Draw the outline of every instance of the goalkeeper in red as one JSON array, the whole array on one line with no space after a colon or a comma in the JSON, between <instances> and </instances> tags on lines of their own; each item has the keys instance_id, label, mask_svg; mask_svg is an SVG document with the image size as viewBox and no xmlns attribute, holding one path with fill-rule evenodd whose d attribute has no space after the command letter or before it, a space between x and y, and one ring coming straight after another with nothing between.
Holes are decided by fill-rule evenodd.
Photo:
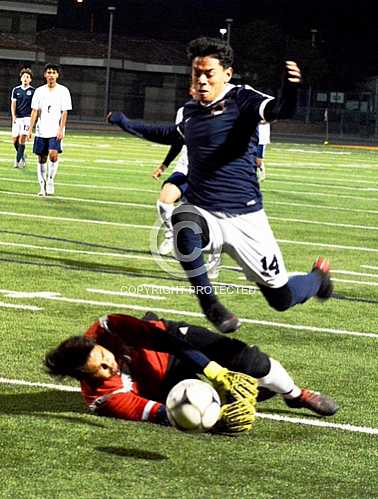
<instances>
[{"instance_id":1,"label":"goalkeeper in red","mask_svg":"<svg viewBox=\"0 0 378 499\"><path fill-rule=\"evenodd\" d=\"M236 432L249 430L255 417L256 396L258 401L280 394L290 408L308 409L322 416L332 416L338 409L336 402L325 395L306 389L299 388L281 364L264 353L256 346L251 347L239 340L220 335L201 327L179 322L160 320L149 311L143 319L121 314L112 314L98 320L81 336L71 336L45 355L45 364L50 374L56 376L69 376L79 380L84 401L91 411L98 415L138 421L146 421L169 425L164 403L170 389L181 380L201 375L205 376L223 396L227 403L222 408L221 422L226 431Z\"/></svg>"}]
</instances>

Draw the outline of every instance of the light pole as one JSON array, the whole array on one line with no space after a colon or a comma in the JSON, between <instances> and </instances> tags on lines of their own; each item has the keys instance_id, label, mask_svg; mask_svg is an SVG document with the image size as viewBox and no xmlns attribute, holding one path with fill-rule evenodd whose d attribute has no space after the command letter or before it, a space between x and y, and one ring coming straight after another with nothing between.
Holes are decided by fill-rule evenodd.
<instances>
[{"instance_id":1,"label":"light pole","mask_svg":"<svg viewBox=\"0 0 378 499\"><path fill-rule=\"evenodd\" d=\"M112 47L113 25L113 21L114 13L116 9L114 6L110 6L106 9L109 11L109 22L108 45L107 53L106 70L105 92L104 107L104 115L106 118L107 112L108 114L109 100L110 78L111 53Z\"/></svg>"},{"instance_id":2,"label":"light pole","mask_svg":"<svg viewBox=\"0 0 378 499\"><path fill-rule=\"evenodd\" d=\"M312 94L312 86L311 81L308 88L307 101L305 120L305 123L310 123L311 114ZM311 46L312 52L316 47L316 34L317 36L318 30L316 29L311 29ZM313 53L310 57L312 58L313 57Z\"/></svg>"},{"instance_id":3,"label":"light pole","mask_svg":"<svg viewBox=\"0 0 378 499\"><path fill-rule=\"evenodd\" d=\"M225 21L227 25L227 44L230 45L231 35L231 26L233 22L233 19L231 18L226 18Z\"/></svg>"},{"instance_id":4,"label":"light pole","mask_svg":"<svg viewBox=\"0 0 378 499\"><path fill-rule=\"evenodd\" d=\"M227 32L227 29L226 28L223 28L219 29L219 31L221 35L222 40L224 40L224 37Z\"/></svg>"}]
</instances>

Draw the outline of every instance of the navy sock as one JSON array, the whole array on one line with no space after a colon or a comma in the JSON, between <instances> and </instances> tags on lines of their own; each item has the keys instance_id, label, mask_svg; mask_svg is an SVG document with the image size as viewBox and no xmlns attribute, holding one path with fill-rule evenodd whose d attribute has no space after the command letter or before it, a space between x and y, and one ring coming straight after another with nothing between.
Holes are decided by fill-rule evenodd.
<instances>
[{"instance_id":1,"label":"navy sock","mask_svg":"<svg viewBox=\"0 0 378 499\"><path fill-rule=\"evenodd\" d=\"M18 152L19 143L17 139L15 143L14 141L14 144L13 144L16 151Z\"/></svg>"},{"instance_id":2,"label":"navy sock","mask_svg":"<svg viewBox=\"0 0 378 499\"><path fill-rule=\"evenodd\" d=\"M25 144L19 144L17 151L17 162L19 162L24 158Z\"/></svg>"},{"instance_id":3,"label":"navy sock","mask_svg":"<svg viewBox=\"0 0 378 499\"><path fill-rule=\"evenodd\" d=\"M207 306L216 301L215 294L207 273L202 252L203 245L201 235L195 233L190 227L184 227L177 233L177 248L180 254L184 257L187 255L193 255L193 257L187 260L182 258L179 258L181 265L186 272L189 280L195 291L195 293L202 306Z\"/></svg>"},{"instance_id":4,"label":"navy sock","mask_svg":"<svg viewBox=\"0 0 378 499\"><path fill-rule=\"evenodd\" d=\"M288 283L287 283L292 295L290 307L296 304L307 302L306 301L310 298L316 295L320 287L321 283L321 278L319 272L310 272L305 275L295 275L289 278Z\"/></svg>"}]
</instances>

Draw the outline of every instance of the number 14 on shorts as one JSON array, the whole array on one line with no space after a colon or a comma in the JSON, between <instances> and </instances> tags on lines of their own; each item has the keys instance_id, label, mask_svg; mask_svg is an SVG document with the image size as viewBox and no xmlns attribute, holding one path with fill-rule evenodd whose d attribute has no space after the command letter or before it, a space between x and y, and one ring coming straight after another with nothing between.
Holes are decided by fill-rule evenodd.
<instances>
[{"instance_id":1,"label":"number 14 on shorts","mask_svg":"<svg viewBox=\"0 0 378 499\"><path fill-rule=\"evenodd\" d=\"M267 271L274 272L274 275L278 275L280 270L279 268L278 261L276 255L273 255L273 257L270 264L268 262L267 257L264 257L260 260L264 271L265 273L269 272Z\"/></svg>"}]
</instances>

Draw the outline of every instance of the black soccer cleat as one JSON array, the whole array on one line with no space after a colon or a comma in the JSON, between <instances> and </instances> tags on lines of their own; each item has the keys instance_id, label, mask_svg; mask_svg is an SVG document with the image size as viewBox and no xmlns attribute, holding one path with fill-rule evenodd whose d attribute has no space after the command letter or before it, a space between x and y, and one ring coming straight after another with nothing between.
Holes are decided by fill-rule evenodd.
<instances>
[{"instance_id":1,"label":"black soccer cleat","mask_svg":"<svg viewBox=\"0 0 378 499\"><path fill-rule=\"evenodd\" d=\"M241 324L239 320L234 314L228 311L218 300L210 305L207 309L204 309L204 312L208 320L222 333L231 333L235 331L240 328Z\"/></svg>"},{"instance_id":2,"label":"black soccer cleat","mask_svg":"<svg viewBox=\"0 0 378 499\"><path fill-rule=\"evenodd\" d=\"M159 319L159 318L155 313L151 311L147 311L143 317L142 316L142 320L147 321L158 321Z\"/></svg>"},{"instance_id":3,"label":"black soccer cleat","mask_svg":"<svg viewBox=\"0 0 378 499\"><path fill-rule=\"evenodd\" d=\"M324 416L329 416L333 415L337 412L339 408L338 404L334 400L329 397L318 392L313 391L308 389L302 389L300 396L293 399L284 399L287 406L291 408L305 409L309 409L319 415Z\"/></svg>"},{"instance_id":4,"label":"black soccer cleat","mask_svg":"<svg viewBox=\"0 0 378 499\"><path fill-rule=\"evenodd\" d=\"M316 272L320 275L321 281L320 287L317 293L316 292L316 297L322 300L326 300L330 298L332 294L334 287L330 274L330 265L329 261L322 257L318 257L314 263L312 268L312 272Z\"/></svg>"}]
</instances>

